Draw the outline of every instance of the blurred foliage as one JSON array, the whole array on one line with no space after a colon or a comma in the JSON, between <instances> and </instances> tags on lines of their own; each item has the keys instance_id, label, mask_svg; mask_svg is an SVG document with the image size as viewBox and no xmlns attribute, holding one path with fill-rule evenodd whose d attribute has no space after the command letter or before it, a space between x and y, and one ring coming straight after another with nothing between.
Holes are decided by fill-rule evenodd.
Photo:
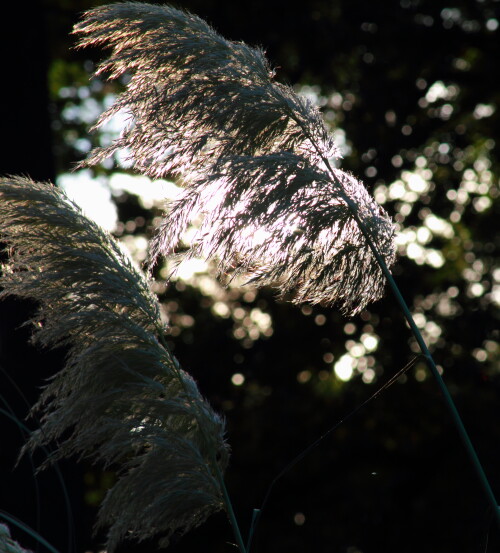
<instances>
[{"instance_id":1,"label":"blurred foliage","mask_svg":"<svg viewBox=\"0 0 500 553\"><path fill-rule=\"evenodd\" d=\"M361 177L398 223L400 259L394 273L450 389L495 492L500 497L499 430L500 357L498 311L500 300L499 236L500 122L500 90L497 67L500 56L500 1L408 0L369 3L358 0L312 0L306 3L255 0L245 4L220 0L183 0L175 3L207 19L225 37L264 46L281 81L294 83L318 103L345 153L342 167ZM231 282L226 289L213 279L214 268L202 263L182 271L165 287L170 266L156 267L156 285L168 319L171 344L183 367L194 376L214 407L226 415L233 454L226 481L245 532L254 508L258 508L271 481L294 456L356 407L410 360L418 349L391 295L350 321L322 307L295 307L275 300L271 289L258 292ZM412 552L465 553L485 550L490 521L486 503L435 384L422 363L417 363L405 376L338 429L277 483L258 528L254 552L372 553ZM80 11L103 2L46 0L50 68L48 76L57 173L67 172L94 145L111 139L117 129L89 137L87 130L116 90L108 84L87 79L100 54L72 51L69 32ZM114 168L112 162L83 178L97 178L110 189L117 208L116 232L142 262L145 242L151 235L162 213L162 201L145 202L137 191L110 184ZM230 552L231 531L221 514L168 550ZM89 468L83 488L91 514L108 478ZM154 551L155 544L124 545L120 551ZM76 550L99 546L85 535ZM493 527L488 540L492 552L500 540ZM123 159L117 159L120 174L127 170Z\"/></svg>"}]
</instances>

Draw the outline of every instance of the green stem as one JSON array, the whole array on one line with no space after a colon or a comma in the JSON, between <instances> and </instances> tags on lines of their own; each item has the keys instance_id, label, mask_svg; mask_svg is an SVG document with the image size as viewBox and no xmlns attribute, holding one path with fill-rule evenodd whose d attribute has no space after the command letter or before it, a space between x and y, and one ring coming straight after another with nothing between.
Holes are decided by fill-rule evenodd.
<instances>
[{"instance_id":1,"label":"green stem","mask_svg":"<svg viewBox=\"0 0 500 553\"><path fill-rule=\"evenodd\" d=\"M377 262L385 276L398 302L424 356L431 372L435 378L442 393L447 406L460 437L472 463L480 483L485 493L498 525L500 528L500 509L485 473L451 396L437 368L430 352L420 332L402 295L383 258L379 253L372 240L369 231L359 217L356 204L344 193L341 187L339 191L342 198L346 203L351 214L365 238ZM322 152L318 145L301 122L296 120L316 150L331 175L335 180L335 173L329 161Z\"/></svg>"},{"instance_id":2,"label":"green stem","mask_svg":"<svg viewBox=\"0 0 500 553\"><path fill-rule=\"evenodd\" d=\"M349 199L348 206L351 213L363 234L373 254L385 276L398 303L425 358L428 366L431 372L435 378L442 393L446 404L465 448L474 467L476 474L485 493L498 525L500 528L500 512L498 504L485 473L452 398L427 346L396 283L385 262L372 241L368 231L358 215L355 205Z\"/></svg>"},{"instance_id":3,"label":"green stem","mask_svg":"<svg viewBox=\"0 0 500 553\"><path fill-rule=\"evenodd\" d=\"M214 465L217 478L220 483L223 494L224 501L228 517L233 530L236 541L241 553L246 553L247 550L244 544L242 536L239 527L229 495L226 487L224 481L219 465L214 461Z\"/></svg>"}]
</instances>

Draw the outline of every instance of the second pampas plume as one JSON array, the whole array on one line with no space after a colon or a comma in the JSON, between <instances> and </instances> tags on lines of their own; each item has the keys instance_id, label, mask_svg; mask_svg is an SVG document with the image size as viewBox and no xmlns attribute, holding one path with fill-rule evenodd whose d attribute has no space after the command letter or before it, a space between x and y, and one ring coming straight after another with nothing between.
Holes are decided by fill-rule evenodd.
<instances>
[{"instance_id":1,"label":"second pampas plume","mask_svg":"<svg viewBox=\"0 0 500 553\"><path fill-rule=\"evenodd\" d=\"M110 527L107 546L110 553L124 537L141 540L161 535L161 544L166 545L173 533L182 534L205 520L208 515L224 507L218 475L224 471L229 455L224 436L224 423L202 397L194 381L180 366L165 344L159 304L147 281L114 239L92 222L58 188L19 177L0 178L0 239L8 256L7 262L0 266L0 299L10 295L32 300L40 306L33 318L35 343L50 347L64 346L68 352L65 365L48 383L33 410L40 418L41 427L31 434L25 450L56 443L57 447L44 465L73 455L99 462L117 472L118 478L107 494L100 509L99 525Z\"/></svg>"}]
</instances>

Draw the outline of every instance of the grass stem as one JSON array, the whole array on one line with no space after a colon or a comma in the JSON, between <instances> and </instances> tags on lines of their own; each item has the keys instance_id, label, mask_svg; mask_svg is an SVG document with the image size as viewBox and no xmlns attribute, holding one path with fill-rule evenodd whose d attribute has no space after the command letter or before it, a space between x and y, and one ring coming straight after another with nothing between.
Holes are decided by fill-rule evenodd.
<instances>
[{"instance_id":1,"label":"grass stem","mask_svg":"<svg viewBox=\"0 0 500 553\"><path fill-rule=\"evenodd\" d=\"M225 485L224 480L222 473L218 464L214 461L213 465L216 473L216 476L220 484L222 491L228 517L233 530L234 535L239 549L241 553L247 553L247 550L244 544L240 529L237 520L230 498L229 494Z\"/></svg>"},{"instance_id":2,"label":"grass stem","mask_svg":"<svg viewBox=\"0 0 500 553\"><path fill-rule=\"evenodd\" d=\"M474 469L496 519L497 524L500 528L500 511L499 506L477 454L474 448L453 400L439 371L420 331L417 326L407 305L397 285L384 260L377 250L365 226L358 216L355 206L350 202L349 207L353 216L364 235L380 267L383 272L416 340L430 370L436 380L459 435L472 463Z\"/></svg>"}]
</instances>

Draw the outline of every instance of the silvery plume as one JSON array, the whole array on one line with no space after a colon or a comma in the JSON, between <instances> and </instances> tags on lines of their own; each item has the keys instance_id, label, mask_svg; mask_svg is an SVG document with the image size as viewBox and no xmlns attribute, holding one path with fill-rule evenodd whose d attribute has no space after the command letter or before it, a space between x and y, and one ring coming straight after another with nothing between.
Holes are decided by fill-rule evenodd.
<instances>
[{"instance_id":1,"label":"silvery plume","mask_svg":"<svg viewBox=\"0 0 500 553\"><path fill-rule=\"evenodd\" d=\"M36 301L40 308L33 318L35 343L49 347L64 346L68 352L64 367L49 381L32 411L41 415L40 429L32 433L25 449L56 443L57 447L44 465L72 455L100 462L117 472L118 479L108 492L100 509L99 524L109 526L108 550L112 551L123 537L141 540L159 535L165 546L173 532L182 534L205 520L207 516L223 506L220 476L227 464L228 449L224 436L224 423L202 397L193 379L183 370L165 345L159 305L146 280L113 238L91 221L57 188L18 177L0 178L0 238L8 258L0 268L0 298L11 295Z\"/></svg>"},{"instance_id":2,"label":"silvery plume","mask_svg":"<svg viewBox=\"0 0 500 553\"><path fill-rule=\"evenodd\" d=\"M32 553L32 551L25 549L16 541L11 537L10 531L9 527L5 524L0 524L0 553Z\"/></svg>"},{"instance_id":3,"label":"silvery plume","mask_svg":"<svg viewBox=\"0 0 500 553\"><path fill-rule=\"evenodd\" d=\"M90 10L75 28L81 46L102 46L111 50L108 58L100 64L96 73L113 80L126 75L129 79L126 89L96 123L98 128L119 112L126 111L131 119L119 138L108 147L94 149L84 164L93 165L125 148L135 169L152 177L176 177L184 186L183 193L170 205L152 247L152 260L162 253L171 254L179 248L184 231L193 220L202 220L187 255L217 259L219 274L248 275L256 285L271 285L292 301L338 305L345 314L355 314L383 294L384 278L358 222L362 225L388 267L395 259L394 226L385 211L372 199L360 181L333 166L332 159L339 155L317 109L307 100L295 94L291 88L273 81L274 74L261 50L222 38L203 19L171 7L137 3L118 3Z\"/></svg>"}]
</instances>

